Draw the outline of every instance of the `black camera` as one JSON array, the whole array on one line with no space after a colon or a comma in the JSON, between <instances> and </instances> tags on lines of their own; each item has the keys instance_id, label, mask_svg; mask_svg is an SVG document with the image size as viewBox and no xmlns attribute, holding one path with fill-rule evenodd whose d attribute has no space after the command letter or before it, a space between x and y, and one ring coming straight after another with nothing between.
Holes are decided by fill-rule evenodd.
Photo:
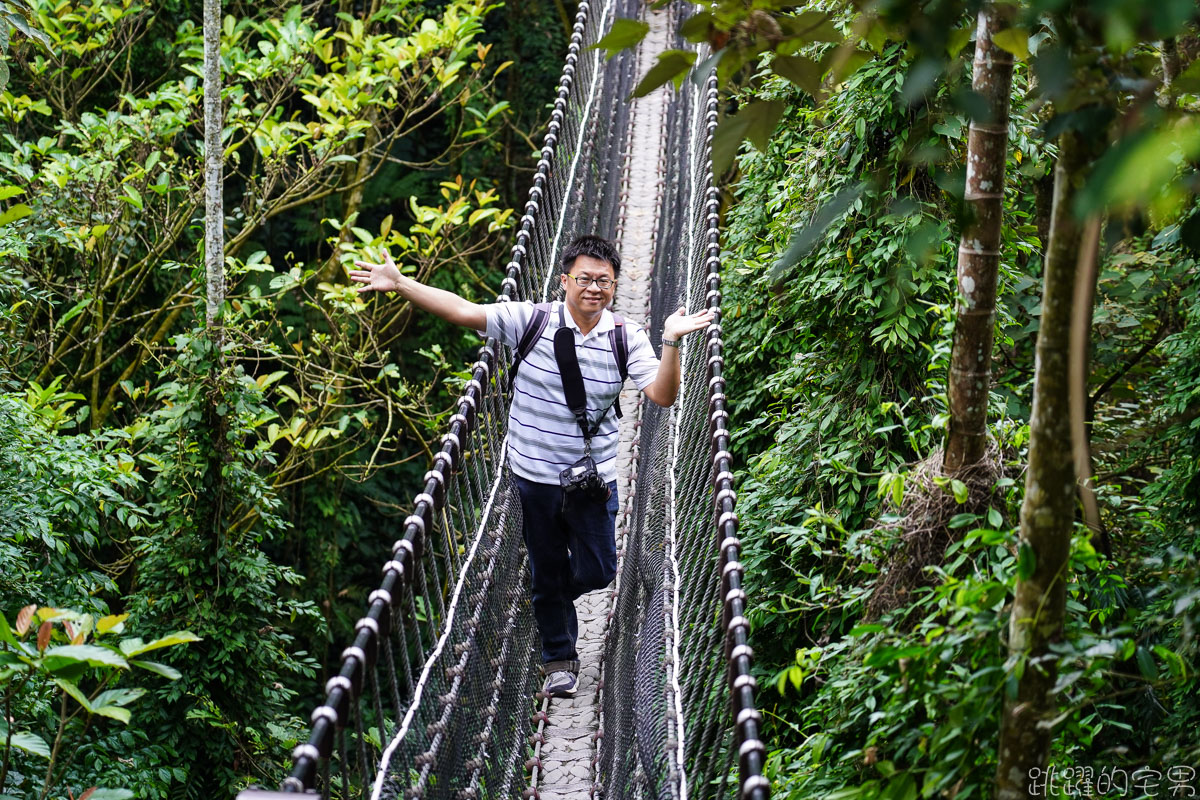
<instances>
[{"instance_id":1,"label":"black camera","mask_svg":"<svg viewBox=\"0 0 1200 800\"><path fill-rule=\"evenodd\" d=\"M585 498L595 501L607 501L610 495L610 490L607 484L599 474L596 464L590 455L586 455L573 465L560 473L560 485L564 493L564 501L577 498Z\"/></svg>"}]
</instances>

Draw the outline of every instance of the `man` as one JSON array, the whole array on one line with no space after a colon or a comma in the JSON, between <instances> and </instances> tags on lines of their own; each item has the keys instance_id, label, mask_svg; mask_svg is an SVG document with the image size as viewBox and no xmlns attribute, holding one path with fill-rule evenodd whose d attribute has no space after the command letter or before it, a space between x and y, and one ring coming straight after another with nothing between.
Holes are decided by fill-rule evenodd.
<instances>
[{"instance_id":1,"label":"man","mask_svg":"<svg viewBox=\"0 0 1200 800\"><path fill-rule=\"evenodd\" d=\"M611 407L623 387L609 333L616 325L610 310L622 261L614 244L598 236L581 236L563 251L561 283L566 299L551 306L546 328L517 371L509 417L508 456L523 510L523 533L531 564L534 614L541 638L547 693L555 697L575 694L579 664L576 643L579 629L573 601L588 591L606 587L615 577L617 559L615 550L617 421ZM414 305L453 323L481 331L514 348L536 312L533 303L475 304L451 292L424 285L400 273L389 255L382 265L358 261L350 279L363 285L357 291L394 291ZM638 326L628 325L628 373L648 399L665 408L675 402L680 380L679 339L712 323L711 310L688 315L682 307L664 321L662 360L656 358L646 332ZM591 451L601 478L608 484L608 499L564 496L558 476L584 456L584 435L567 404L554 347L555 331L564 326L573 330L576 358L583 377L589 427L599 426L591 440Z\"/></svg>"}]
</instances>

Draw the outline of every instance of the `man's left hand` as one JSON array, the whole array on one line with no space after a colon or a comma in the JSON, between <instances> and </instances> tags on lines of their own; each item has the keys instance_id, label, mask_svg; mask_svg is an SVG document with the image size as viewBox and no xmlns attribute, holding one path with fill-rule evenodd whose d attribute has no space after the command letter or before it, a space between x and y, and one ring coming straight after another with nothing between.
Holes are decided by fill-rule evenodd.
<instances>
[{"instance_id":1,"label":"man's left hand","mask_svg":"<svg viewBox=\"0 0 1200 800\"><path fill-rule=\"evenodd\" d=\"M682 306L665 320L663 332L663 340L677 340L686 335L706 328L712 323L714 316L713 310L707 308L693 314L687 314L685 307Z\"/></svg>"}]
</instances>

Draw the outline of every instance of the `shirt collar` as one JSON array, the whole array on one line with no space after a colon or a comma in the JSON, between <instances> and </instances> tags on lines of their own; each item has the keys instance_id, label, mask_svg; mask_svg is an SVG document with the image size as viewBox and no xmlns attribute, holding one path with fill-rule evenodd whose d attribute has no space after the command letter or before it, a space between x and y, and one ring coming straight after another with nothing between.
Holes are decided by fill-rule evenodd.
<instances>
[{"instance_id":1,"label":"shirt collar","mask_svg":"<svg viewBox=\"0 0 1200 800\"><path fill-rule=\"evenodd\" d=\"M585 340L594 336L605 334L609 331L615 328L615 321L612 313L609 308L605 308L598 323L586 336L582 334L578 324L569 311L565 306L565 302L559 301L560 305L566 325L578 333Z\"/></svg>"}]
</instances>

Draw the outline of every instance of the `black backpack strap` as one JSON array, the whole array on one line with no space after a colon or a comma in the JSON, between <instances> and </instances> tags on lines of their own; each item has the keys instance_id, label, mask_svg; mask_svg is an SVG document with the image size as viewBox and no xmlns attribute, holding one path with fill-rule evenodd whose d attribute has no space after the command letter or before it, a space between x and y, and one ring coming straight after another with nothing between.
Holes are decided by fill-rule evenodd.
<instances>
[{"instance_id":1,"label":"black backpack strap","mask_svg":"<svg viewBox=\"0 0 1200 800\"><path fill-rule=\"evenodd\" d=\"M609 408L600 414L594 425L588 426L586 390L576 354L574 330L566 325L563 306L559 306L559 325L554 334L554 352L567 405L577 421L585 441L585 454L590 455L590 439L597 434ZM614 315L616 325L609 335L612 348L623 383L627 376L628 341L624 321L619 315ZM618 419L622 416L618 394L610 408L615 409ZM546 328L544 319L541 328Z\"/></svg>"},{"instance_id":2,"label":"black backpack strap","mask_svg":"<svg viewBox=\"0 0 1200 800\"><path fill-rule=\"evenodd\" d=\"M532 350L546 329L550 317L549 304L545 303L539 303L534 306L533 315L523 332L518 342L512 365L509 372L509 381L508 388L511 393L517 371L520 365Z\"/></svg>"},{"instance_id":3,"label":"black backpack strap","mask_svg":"<svg viewBox=\"0 0 1200 800\"><path fill-rule=\"evenodd\" d=\"M554 333L554 350L567 405L576 419L585 440L585 452L590 452L590 438L595 434L598 427L590 429L587 420L586 393L575 349L575 335L573 329L561 325Z\"/></svg>"},{"instance_id":4,"label":"black backpack strap","mask_svg":"<svg viewBox=\"0 0 1200 800\"><path fill-rule=\"evenodd\" d=\"M613 314L614 322L614 328L609 331L609 337L611 350L614 355L622 384L628 378L628 335L625 321L621 315Z\"/></svg>"},{"instance_id":5,"label":"black backpack strap","mask_svg":"<svg viewBox=\"0 0 1200 800\"><path fill-rule=\"evenodd\" d=\"M628 335L625 321L622 316L614 313L614 328L609 331L610 348L615 358L622 387L628 376ZM623 414L618 393L613 405L617 418L622 418Z\"/></svg>"}]
</instances>

